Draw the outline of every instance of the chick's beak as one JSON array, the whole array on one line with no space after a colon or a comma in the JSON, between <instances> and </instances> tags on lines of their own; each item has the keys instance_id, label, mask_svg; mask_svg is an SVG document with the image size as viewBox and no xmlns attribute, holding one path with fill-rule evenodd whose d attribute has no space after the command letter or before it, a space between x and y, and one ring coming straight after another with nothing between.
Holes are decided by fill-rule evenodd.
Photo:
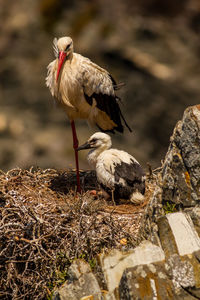
<instances>
[{"instance_id":1,"label":"chick's beak","mask_svg":"<svg viewBox=\"0 0 200 300\"><path fill-rule=\"evenodd\" d=\"M56 81L58 81L59 75L63 64L67 54L63 51L60 51L59 54L58 62L58 66L56 78Z\"/></svg>"},{"instance_id":2,"label":"chick's beak","mask_svg":"<svg viewBox=\"0 0 200 300\"><path fill-rule=\"evenodd\" d=\"M77 151L81 150L88 149L92 148L89 142L87 140L87 142L77 148Z\"/></svg>"}]
</instances>

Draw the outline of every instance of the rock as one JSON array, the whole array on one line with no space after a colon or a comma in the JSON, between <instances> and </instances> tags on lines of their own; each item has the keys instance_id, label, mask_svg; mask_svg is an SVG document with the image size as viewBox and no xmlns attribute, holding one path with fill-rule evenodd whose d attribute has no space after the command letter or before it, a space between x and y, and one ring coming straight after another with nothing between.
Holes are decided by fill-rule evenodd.
<instances>
[{"instance_id":1,"label":"rock","mask_svg":"<svg viewBox=\"0 0 200 300\"><path fill-rule=\"evenodd\" d=\"M153 182L154 188L151 194L140 231L142 236L156 244L159 245L158 226L158 220L160 217L165 215L167 206L169 203L169 212L173 212L180 207L184 209L192 208L200 203L200 105L196 105L187 108L184 113L182 120L177 123L174 129L173 134L170 139L170 144L162 166L160 171L154 174ZM193 216L197 225L197 231L200 232L200 226L197 214L193 212ZM163 226L163 232L168 229Z\"/></svg>"},{"instance_id":2,"label":"rock","mask_svg":"<svg viewBox=\"0 0 200 300\"><path fill-rule=\"evenodd\" d=\"M109 292L113 292L118 286L122 275L125 269L129 267L132 267L143 264L147 264L158 261L164 260L165 257L162 249L148 241L143 241L139 246L132 250L128 252L123 252L118 250L114 250L107 254L102 254L99 256L101 265L108 288Z\"/></svg>"},{"instance_id":3,"label":"rock","mask_svg":"<svg viewBox=\"0 0 200 300\"><path fill-rule=\"evenodd\" d=\"M189 214L193 222L195 228L199 236L200 236L200 207L193 207L195 208L191 208L185 209L185 213L186 211L188 215Z\"/></svg>"},{"instance_id":4,"label":"rock","mask_svg":"<svg viewBox=\"0 0 200 300\"><path fill-rule=\"evenodd\" d=\"M192 296L197 297L195 296L200 295L200 258L200 239L189 213L177 212L178 213L168 214L164 217L161 217L158 221L158 230L162 247L164 251L166 256L166 260L165 267L167 271L168 276L172 278L172 282L174 287L175 293L180 295L180 300L182 295L184 299L193 299ZM194 216L200 210L196 207L193 211ZM183 295L187 292L187 297Z\"/></svg>"},{"instance_id":5,"label":"rock","mask_svg":"<svg viewBox=\"0 0 200 300\"><path fill-rule=\"evenodd\" d=\"M165 300L170 299L174 299L173 285L166 273L166 271L163 262L156 263L145 265L141 265L133 268L129 268L124 271L122 278L120 282L119 289L120 300L131 299L146 299L144 300L160 299Z\"/></svg>"},{"instance_id":6,"label":"rock","mask_svg":"<svg viewBox=\"0 0 200 300\"><path fill-rule=\"evenodd\" d=\"M200 198L200 104L195 106L189 107L185 110L182 120L177 123L170 141L170 144L165 159L162 170L162 197L163 201L171 201L177 204L181 204L185 207L193 206L199 202Z\"/></svg>"},{"instance_id":7,"label":"rock","mask_svg":"<svg viewBox=\"0 0 200 300\"><path fill-rule=\"evenodd\" d=\"M91 270L89 265L84 261L80 259L76 259L70 267L68 272L69 276L69 280L67 281L54 293L53 300L76 300L85 299L90 300L88 299L97 300L101 300L102 298L101 290L97 281L97 280Z\"/></svg>"},{"instance_id":8,"label":"rock","mask_svg":"<svg viewBox=\"0 0 200 300\"><path fill-rule=\"evenodd\" d=\"M180 212L169 214L163 217L158 220L158 230L162 247L165 253L166 257L167 257L173 254L178 254L182 256L187 255L200 250L200 239L196 231L190 216L188 214Z\"/></svg>"},{"instance_id":9,"label":"rock","mask_svg":"<svg viewBox=\"0 0 200 300\"><path fill-rule=\"evenodd\" d=\"M164 260L151 263L141 259L140 263L136 266L130 267L125 270L120 281L118 290L120 300L127 299L143 299L147 300L156 299L183 299L187 300L192 299L197 299L200 294L200 239L190 216L188 213L178 212L176 213L168 214L158 220L158 235L160 238L160 251L164 251ZM142 257L141 244L138 248L138 257ZM196 208L194 214L200 211Z\"/></svg>"},{"instance_id":10,"label":"rock","mask_svg":"<svg viewBox=\"0 0 200 300\"><path fill-rule=\"evenodd\" d=\"M125 270L121 279L119 286L119 296L120 300L133 299L141 299L150 300L159 299L166 300L170 299L183 300L181 299L188 300L196 299L196 296L199 295L200 290L194 286L198 283L195 280L195 273L192 264L188 261L182 261L179 256L175 254L171 256L169 260L165 263L161 262L153 263L154 264L141 265L133 268L129 268Z\"/></svg>"},{"instance_id":11,"label":"rock","mask_svg":"<svg viewBox=\"0 0 200 300\"><path fill-rule=\"evenodd\" d=\"M181 296L184 296L187 291L188 288L194 288L192 287L198 286L199 288L199 278L195 278L195 265L193 265L192 260L192 256L190 256L183 258L176 254L174 254L168 258L165 264L165 268L169 277L171 280L173 285L173 289L175 294L179 295L179 296L181 300ZM197 261L196 260L196 265L199 270L199 266L200 267ZM186 294L189 297L190 293ZM193 298L188 298L188 299L192 299Z\"/></svg>"}]
</instances>

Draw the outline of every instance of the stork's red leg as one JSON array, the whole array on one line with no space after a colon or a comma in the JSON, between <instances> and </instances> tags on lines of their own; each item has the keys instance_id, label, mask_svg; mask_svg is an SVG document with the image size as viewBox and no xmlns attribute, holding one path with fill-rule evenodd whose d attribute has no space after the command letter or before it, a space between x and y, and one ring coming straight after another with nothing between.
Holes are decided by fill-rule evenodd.
<instances>
[{"instance_id":1,"label":"stork's red leg","mask_svg":"<svg viewBox=\"0 0 200 300\"><path fill-rule=\"evenodd\" d=\"M75 155L76 169L77 185L77 192L81 192L80 180L79 169L78 152L77 150L78 146L78 140L76 132L75 123L74 121L71 121L72 134L73 138L73 144Z\"/></svg>"}]
</instances>

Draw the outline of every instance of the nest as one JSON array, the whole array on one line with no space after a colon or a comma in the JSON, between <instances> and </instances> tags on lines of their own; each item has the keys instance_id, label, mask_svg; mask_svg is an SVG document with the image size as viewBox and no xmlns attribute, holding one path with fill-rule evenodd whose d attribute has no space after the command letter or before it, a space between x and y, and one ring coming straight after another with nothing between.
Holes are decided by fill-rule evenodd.
<instances>
[{"instance_id":1,"label":"nest","mask_svg":"<svg viewBox=\"0 0 200 300\"><path fill-rule=\"evenodd\" d=\"M137 231L142 213L142 208L134 209L134 216L115 211L115 207L109 204L100 196L91 194L89 190L98 188L95 173L91 171L81 172L81 181L85 191L79 196L72 190L75 188L76 178L74 171L61 172L54 170L27 170L15 169L5 173L1 172L0 179L0 273L0 299L47 299L54 289L63 283L68 277L67 272L72 261L76 258L83 258L94 266L96 262L95 258L98 253L113 248L127 248L135 246L137 238ZM121 240L126 241L125 245L121 245Z\"/></svg>"}]
</instances>

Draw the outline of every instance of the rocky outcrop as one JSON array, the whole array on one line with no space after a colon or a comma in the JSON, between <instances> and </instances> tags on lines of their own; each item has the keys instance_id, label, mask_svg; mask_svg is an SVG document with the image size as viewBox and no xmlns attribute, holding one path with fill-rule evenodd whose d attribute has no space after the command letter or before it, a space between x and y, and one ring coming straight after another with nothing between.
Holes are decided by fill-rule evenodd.
<instances>
[{"instance_id":1,"label":"rocky outcrop","mask_svg":"<svg viewBox=\"0 0 200 300\"><path fill-rule=\"evenodd\" d=\"M170 139L170 144L161 169L156 176L154 180L155 184L155 187L152 193L143 221L144 226L141 228L143 231L142 235L149 239L154 243L158 243L157 232L157 224L158 218L167 212L172 212L181 209L189 208L200 204L200 105L196 105L187 108L184 113L182 120L178 121L175 127L172 135Z\"/></svg>"},{"instance_id":2,"label":"rocky outcrop","mask_svg":"<svg viewBox=\"0 0 200 300\"><path fill-rule=\"evenodd\" d=\"M163 201L171 201L177 204L180 204L184 207L193 206L199 203L200 195L200 105L189 107L185 112L182 120L177 123L170 141L169 148L162 169L162 197Z\"/></svg>"},{"instance_id":3,"label":"rocky outcrop","mask_svg":"<svg viewBox=\"0 0 200 300\"><path fill-rule=\"evenodd\" d=\"M158 224L158 228L160 239L160 247L164 252L165 259L162 261L156 262L149 264L142 264L139 266L132 268L127 268L124 272L119 285L119 299L189 299L197 299L195 298L200 292L200 265L199 261L200 247L200 239L189 215L181 212L169 214L160 218Z\"/></svg>"},{"instance_id":4,"label":"rocky outcrop","mask_svg":"<svg viewBox=\"0 0 200 300\"><path fill-rule=\"evenodd\" d=\"M127 252L124 252L116 250L111 251L109 254L101 254L99 258L100 258L100 263L107 285L109 292L116 292L122 276L123 272L128 268L138 266L144 264L150 264L159 261L164 260L164 253L162 249L148 241L143 241L139 246L134 249Z\"/></svg>"},{"instance_id":5,"label":"rocky outcrop","mask_svg":"<svg viewBox=\"0 0 200 300\"><path fill-rule=\"evenodd\" d=\"M161 169L157 174L150 174L148 181L153 182L150 199L143 217L140 230L140 239L145 238L136 248L125 251L113 250L108 253L102 253L99 257L99 266L103 273L104 283L97 283L93 274L88 270L85 275L76 275L75 281L68 281L58 290L54 299L70 300L75 299L119 299L123 300L128 299L138 299L153 300L160 299L164 300L171 299L183 300L200 299L200 209L199 205L200 197L200 105L187 108L182 120L177 123L170 141L170 145ZM86 278L86 274L91 283L89 287ZM106 292L101 289L106 286Z\"/></svg>"},{"instance_id":6,"label":"rocky outcrop","mask_svg":"<svg viewBox=\"0 0 200 300\"><path fill-rule=\"evenodd\" d=\"M91 270L89 265L84 261L80 259L75 261L74 262L71 266L70 266L68 274L69 274L69 278L67 282L63 284L63 285L59 290L59 292L56 292L53 299L56 300L60 300L71 299L75 300L84 299L88 299L100 300L102 294L97 280Z\"/></svg>"}]
</instances>

